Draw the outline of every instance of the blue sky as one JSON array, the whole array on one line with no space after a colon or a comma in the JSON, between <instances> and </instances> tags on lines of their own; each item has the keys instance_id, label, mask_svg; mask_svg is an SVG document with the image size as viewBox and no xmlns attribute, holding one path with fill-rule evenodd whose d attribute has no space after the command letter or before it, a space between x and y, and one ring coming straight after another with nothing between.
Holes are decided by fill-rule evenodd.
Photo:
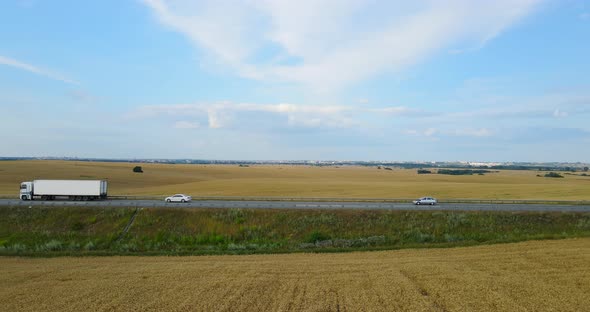
<instances>
[{"instance_id":1,"label":"blue sky","mask_svg":"<svg viewBox=\"0 0 590 312\"><path fill-rule=\"evenodd\" d=\"M66 156L112 158L276 159L451 161L590 161L590 2L581 0L415 1L299 0L190 1L186 0L76 1L8 0L0 3L0 156Z\"/></svg>"}]
</instances>

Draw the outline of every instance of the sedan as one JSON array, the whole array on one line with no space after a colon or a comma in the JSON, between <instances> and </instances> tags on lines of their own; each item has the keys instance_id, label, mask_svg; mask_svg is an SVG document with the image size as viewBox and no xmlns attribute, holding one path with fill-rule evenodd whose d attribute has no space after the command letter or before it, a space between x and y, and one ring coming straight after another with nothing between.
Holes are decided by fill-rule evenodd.
<instances>
[{"instance_id":1,"label":"sedan","mask_svg":"<svg viewBox=\"0 0 590 312\"><path fill-rule=\"evenodd\" d=\"M193 197L182 194L176 194L172 196L166 198L165 201L169 203L172 202L180 202L182 203L189 202L193 199L191 198Z\"/></svg>"},{"instance_id":2,"label":"sedan","mask_svg":"<svg viewBox=\"0 0 590 312\"><path fill-rule=\"evenodd\" d=\"M417 205L435 205L437 204L437 200L436 198L428 197L423 197L413 201L414 204Z\"/></svg>"}]
</instances>

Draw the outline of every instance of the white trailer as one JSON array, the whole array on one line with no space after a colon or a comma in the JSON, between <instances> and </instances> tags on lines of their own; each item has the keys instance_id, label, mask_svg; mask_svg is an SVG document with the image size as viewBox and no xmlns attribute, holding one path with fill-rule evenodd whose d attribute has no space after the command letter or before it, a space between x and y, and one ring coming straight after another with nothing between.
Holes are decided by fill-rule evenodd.
<instances>
[{"instance_id":1,"label":"white trailer","mask_svg":"<svg viewBox=\"0 0 590 312\"><path fill-rule=\"evenodd\" d=\"M35 180L31 182L22 182L20 188L20 198L23 200L33 200L37 198L44 200L53 200L59 197L66 198L72 200L88 200L107 199L107 181L103 180Z\"/></svg>"}]
</instances>

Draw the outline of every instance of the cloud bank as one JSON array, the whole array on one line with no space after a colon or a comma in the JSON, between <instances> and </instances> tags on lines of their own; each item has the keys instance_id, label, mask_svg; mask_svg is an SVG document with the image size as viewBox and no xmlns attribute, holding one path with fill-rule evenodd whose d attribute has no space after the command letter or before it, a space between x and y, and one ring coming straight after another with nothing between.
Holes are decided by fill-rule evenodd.
<instances>
[{"instance_id":1,"label":"cloud bank","mask_svg":"<svg viewBox=\"0 0 590 312\"><path fill-rule=\"evenodd\" d=\"M33 65L22 62L12 58L5 57L0 55L0 65L4 65L9 66L42 76L55 80L61 81L70 84L78 85L79 82L67 78L59 74L38 67Z\"/></svg>"},{"instance_id":2,"label":"cloud bank","mask_svg":"<svg viewBox=\"0 0 590 312\"><path fill-rule=\"evenodd\" d=\"M224 66L242 77L265 81L278 81L303 85L318 91L333 91L383 73L395 73L415 64L443 49L460 50L471 50L479 48L505 30L525 17L538 6L541 0L488 0L419 1L304 0L300 1L278 0L229 1L225 0L185 1L143 0L146 6L150 8L160 23L187 37L196 47L216 65Z\"/></svg>"}]
</instances>

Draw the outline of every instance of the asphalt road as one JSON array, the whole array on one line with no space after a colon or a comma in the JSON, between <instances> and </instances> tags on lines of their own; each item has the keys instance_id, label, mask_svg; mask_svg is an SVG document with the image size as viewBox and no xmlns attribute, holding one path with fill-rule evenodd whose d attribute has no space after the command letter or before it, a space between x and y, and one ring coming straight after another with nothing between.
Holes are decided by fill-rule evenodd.
<instances>
[{"instance_id":1,"label":"asphalt road","mask_svg":"<svg viewBox=\"0 0 590 312\"><path fill-rule=\"evenodd\" d=\"M0 199L0 206L80 206L103 207L150 207L173 208L179 207L194 208L253 208L270 209L274 208L279 209L374 209L397 210L434 210L469 211L558 211L581 212L590 212L590 205L554 205L532 204L483 204L461 203L445 203L433 206L417 206L410 203L379 203L357 202L320 202L266 201L244 201L210 200L195 201L188 203L165 203L164 201L150 200L121 200L89 201L85 202L79 201L23 201L16 199Z\"/></svg>"}]
</instances>

